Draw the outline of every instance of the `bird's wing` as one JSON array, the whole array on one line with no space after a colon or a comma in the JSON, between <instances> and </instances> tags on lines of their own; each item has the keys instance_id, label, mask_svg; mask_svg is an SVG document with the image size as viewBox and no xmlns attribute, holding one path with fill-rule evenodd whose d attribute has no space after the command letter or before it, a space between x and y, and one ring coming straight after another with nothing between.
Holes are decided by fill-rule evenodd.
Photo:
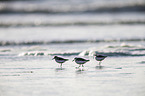
<instances>
[{"instance_id":1,"label":"bird's wing","mask_svg":"<svg viewBox=\"0 0 145 96\"><path fill-rule=\"evenodd\" d=\"M63 60L65 59L61 57L57 57L58 60Z\"/></svg>"},{"instance_id":2,"label":"bird's wing","mask_svg":"<svg viewBox=\"0 0 145 96\"><path fill-rule=\"evenodd\" d=\"M106 57L108 56L102 55L97 55L97 57Z\"/></svg>"},{"instance_id":3,"label":"bird's wing","mask_svg":"<svg viewBox=\"0 0 145 96\"><path fill-rule=\"evenodd\" d=\"M83 58L77 58L78 60L85 61L89 61Z\"/></svg>"},{"instance_id":4,"label":"bird's wing","mask_svg":"<svg viewBox=\"0 0 145 96\"><path fill-rule=\"evenodd\" d=\"M58 60L66 60L67 61L69 59L65 59L61 57L58 57Z\"/></svg>"}]
</instances>

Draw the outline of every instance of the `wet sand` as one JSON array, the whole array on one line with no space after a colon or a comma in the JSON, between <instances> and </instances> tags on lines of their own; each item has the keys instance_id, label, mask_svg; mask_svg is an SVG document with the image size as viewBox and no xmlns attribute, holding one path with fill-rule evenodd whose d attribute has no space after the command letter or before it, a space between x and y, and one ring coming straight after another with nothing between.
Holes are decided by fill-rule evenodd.
<instances>
[{"instance_id":1,"label":"wet sand","mask_svg":"<svg viewBox=\"0 0 145 96\"><path fill-rule=\"evenodd\" d=\"M63 68L59 68L59 66L56 62L51 60L51 57L47 56L43 57L35 57L35 59L26 60L22 60L8 61L0 63L0 92L1 96L41 96L39 95L48 96L98 96L133 96L144 96L145 92L145 66L144 59L145 57L109 57L105 59L102 63L102 66L97 66L98 62L97 62L91 58L90 59L91 61L85 64L85 67L81 70L74 68L78 66L75 62L72 62L73 57L71 55L69 61L63 64ZM27 57L22 57L25 58Z\"/></svg>"}]
</instances>

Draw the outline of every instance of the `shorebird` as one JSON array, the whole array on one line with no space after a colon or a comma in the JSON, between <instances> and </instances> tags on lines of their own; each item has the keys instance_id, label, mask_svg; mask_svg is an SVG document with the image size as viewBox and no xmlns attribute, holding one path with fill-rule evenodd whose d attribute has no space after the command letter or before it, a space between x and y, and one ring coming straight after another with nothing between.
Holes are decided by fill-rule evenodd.
<instances>
[{"instance_id":1,"label":"shorebird","mask_svg":"<svg viewBox=\"0 0 145 96\"><path fill-rule=\"evenodd\" d=\"M96 54L95 57L96 60L99 61L100 61L99 63L99 67L101 65L101 61L105 59L107 56L98 54Z\"/></svg>"},{"instance_id":2,"label":"shorebird","mask_svg":"<svg viewBox=\"0 0 145 96\"><path fill-rule=\"evenodd\" d=\"M66 59L58 56L53 56L55 57L51 60L55 59L56 62L61 64L60 66L62 67L62 63L64 63L64 62L69 60L70 59Z\"/></svg>"},{"instance_id":3,"label":"shorebird","mask_svg":"<svg viewBox=\"0 0 145 96\"><path fill-rule=\"evenodd\" d=\"M78 65L79 63L79 67L77 68L81 67L81 64L83 68L85 66L82 64L84 64L89 61L91 61L80 57L75 57L73 61L75 61Z\"/></svg>"}]
</instances>

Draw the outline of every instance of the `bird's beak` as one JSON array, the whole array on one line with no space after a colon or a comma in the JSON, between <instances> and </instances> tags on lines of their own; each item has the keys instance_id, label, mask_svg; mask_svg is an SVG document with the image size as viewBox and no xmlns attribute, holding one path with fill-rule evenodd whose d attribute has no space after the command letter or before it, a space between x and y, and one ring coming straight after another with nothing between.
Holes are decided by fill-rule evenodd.
<instances>
[{"instance_id":1,"label":"bird's beak","mask_svg":"<svg viewBox=\"0 0 145 96\"><path fill-rule=\"evenodd\" d=\"M73 59L72 62L74 61Z\"/></svg>"},{"instance_id":2,"label":"bird's beak","mask_svg":"<svg viewBox=\"0 0 145 96\"><path fill-rule=\"evenodd\" d=\"M52 60L54 59L53 57Z\"/></svg>"}]
</instances>

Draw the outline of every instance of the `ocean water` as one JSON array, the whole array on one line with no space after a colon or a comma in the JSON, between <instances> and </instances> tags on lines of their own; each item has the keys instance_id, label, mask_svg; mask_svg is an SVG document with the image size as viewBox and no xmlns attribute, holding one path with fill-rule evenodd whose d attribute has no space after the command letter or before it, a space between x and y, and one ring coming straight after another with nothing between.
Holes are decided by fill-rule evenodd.
<instances>
[{"instance_id":1,"label":"ocean water","mask_svg":"<svg viewBox=\"0 0 145 96\"><path fill-rule=\"evenodd\" d=\"M108 96L144 96L145 92L145 0L29 0L0 0L0 96ZM89 59L90 61L86 63L84 68L76 69L78 65L72 61L74 57L81 57ZM69 59L69 61L65 62L62 68L51 58L56 55ZM93 57L95 53L107 55L107 58L102 63L100 67L98 63Z\"/></svg>"}]
</instances>

